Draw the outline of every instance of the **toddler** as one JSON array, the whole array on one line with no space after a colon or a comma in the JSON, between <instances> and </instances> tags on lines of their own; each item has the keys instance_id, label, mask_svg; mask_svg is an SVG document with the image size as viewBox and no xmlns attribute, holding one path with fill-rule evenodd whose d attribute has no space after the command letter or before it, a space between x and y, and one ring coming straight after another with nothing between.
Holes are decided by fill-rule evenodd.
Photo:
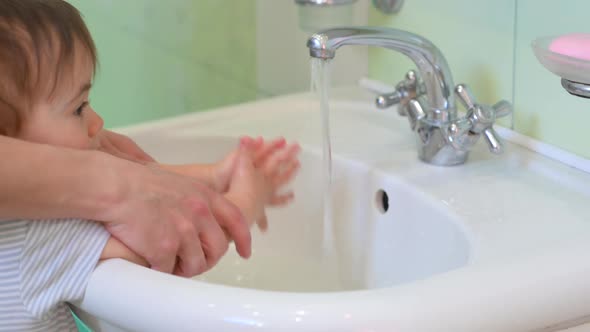
<instances>
[{"instance_id":1,"label":"toddler","mask_svg":"<svg viewBox=\"0 0 590 332\"><path fill-rule=\"evenodd\" d=\"M222 193L240 209L249 222L257 221L262 230L266 229L265 206L288 204L294 196L291 192L283 193L278 191L293 178L299 167L297 156L299 148L296 144L287 144L283 138L267 142L260 138L242 138L238 147L220 162L210 165L161 165L149 158L129 139L118 137L118 142L125 141L126 147L109 145L109 139L118 135L103 129L103 121L90 106L88 98L97 60L94 43L78 11L64 0L0 0L0 134L28 141L77 149L99 149L120 157L144 163L146 167L156 167L194 177ZM147 265L145 261L108 233L109 221L72 220L0 220L0 327L0 331L76 331L75 323L65 302L82 298L88 278L100 259L123 258L139 264ZM55 174L66 178L68 174Z\"/></svg>"}]
</instances>

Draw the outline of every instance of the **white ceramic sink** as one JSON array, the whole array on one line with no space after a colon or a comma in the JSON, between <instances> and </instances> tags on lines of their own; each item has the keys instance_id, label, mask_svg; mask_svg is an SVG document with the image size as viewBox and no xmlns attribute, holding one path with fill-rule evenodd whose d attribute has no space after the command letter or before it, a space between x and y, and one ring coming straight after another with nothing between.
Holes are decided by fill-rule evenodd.
<instances>
[{"instance_id":1,"label":"white ceramic sink","mask_svg":"<svg viewBox=\"0 0 590 332\"><path fill-rule=\"evenodd\" d=\"M202 281L249 288L280 291L307 292L341 291L384 287L419 279L465 265L469 256L469 244L458 217L452 214L447 206L391 175L369 169L367 165L338 158L333 162L333 222L333 233L324 234L323 203L323 172L322 155L304 147L301 157L301 172L292 186L297 198L290 207L269 210L270 231L265 234L254 231L252 258L246 261L240 258L232 249L211 272L197 278ZM161 138L163 144L155 145L140 141L156 159L169 163L216 162L236 146L237 139L220 137L204 137L192 138L174 136Z\"/></svg>"},{"instance_id":2,"label":"white ceramic sink","mask_svg":"<svg viewBox=\"0 0 590 332\"><path fill-rule=\"evenodd\" d=\"M428 165L418 161L408 122L394 111L380 112L375 109L371 95L355 88L333 93L331 121L334 155L333 250L324 249L320 117L316 98L306 93L266 100L122 129L163 162L200 162L217 160L233 147L238 135L284 136L303 145L301 174L293 185L297 201L289 208L270 211L270 231L263 235L254 230L253 257L247 262L230 253L208 274L192 279L184 279L152 271L120 260L110 260L98 266L90 280L84 301L77 303L78 310L96 329L110 331L129 330L152 331L382 331L554 331L583 323L590 317L590 203L590 175L576 170L507 142L504 155L492 156L483 143L476 148L465 165L447 168ZM389 199L384 212L383 191Z\"/></svg>"}]
</instances>

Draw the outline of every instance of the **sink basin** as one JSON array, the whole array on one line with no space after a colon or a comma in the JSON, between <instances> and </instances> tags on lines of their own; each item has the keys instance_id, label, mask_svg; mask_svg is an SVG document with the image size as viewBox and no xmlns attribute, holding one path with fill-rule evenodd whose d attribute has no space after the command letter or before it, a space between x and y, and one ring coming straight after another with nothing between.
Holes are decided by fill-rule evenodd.
<instances>
[{"instance_id":1,"label":"sink basin","mask_svg":"<svg viewBox=\"0 0 590 332\"><path fill-rule=\"evenodd\" d=\"M301 157L302 166L300 174L292 185L297 199L289 207L269 210L270 230L265 234L255 231L253 235L253 256L248 260L243 260L232 249L213 270L195 279L208 282L234 286L277 291L308 292L342 291L385 287L422 278L468 264L469 243L459 218L451 213L447 206L388 174L370 170L368 166L339 158L333 161L333 194L332 198L333 220L328 222L334 231L324 235L323 204L323 173L322 154L304 147ZM170 163L215 162L237 146L237 139L225 137L190 137L173 135L162 139L155 146L148 141L138 140L159 161Z\"/></svg>"},{"instance_id":2,"label":"sink basin","mask_svg":"<svg viewBox=\"0 0 590 332\"><path fill-rule=\"evenodd\" d=\"M247 261L236 257L233 248L212 271L192 279L185 279L153 271L121 260L110 260L98 265L90 278L84 299L73 307L96 331L335 331L339 332L446 331L463 332L556 331L590 321L590 259L590 221L590 176L506 141L504 155L492 156L483 144L476 146L466 164L456 167L439 167L419 162L408 122L394 111L381 113L374 107L373 96L356 88L333 92L331 116L333 162L332 231L324 233L320 115L316 98L308 93L277 97L198 114L192 114L121 129L162 162L174 163L217 161L237 144L236 135L283 137L300 142L303 148L301 173L292 185L297 199L291 207L269 211L269 230L265 235L253 230L253 257Z\"/></svg>"}]
</instances>

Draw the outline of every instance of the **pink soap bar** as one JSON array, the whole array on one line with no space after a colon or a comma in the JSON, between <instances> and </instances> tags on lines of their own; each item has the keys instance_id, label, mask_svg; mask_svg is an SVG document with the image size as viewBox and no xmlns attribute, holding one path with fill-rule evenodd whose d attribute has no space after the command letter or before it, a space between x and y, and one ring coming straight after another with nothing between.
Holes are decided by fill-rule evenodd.
<instances>
[{"instance_id":1,"label":"pink soap bar","mask_svg":"<svg viewBox=\"0 0 590 332\"><path fill-rule=\"evenodd\" d=\"M576 33L574 34L570 34L557 37L553 40L549 46L549 49L553 52L580 59L585 60L590 60L590 34L580 33Z\"/></svg>"}]
</instances>

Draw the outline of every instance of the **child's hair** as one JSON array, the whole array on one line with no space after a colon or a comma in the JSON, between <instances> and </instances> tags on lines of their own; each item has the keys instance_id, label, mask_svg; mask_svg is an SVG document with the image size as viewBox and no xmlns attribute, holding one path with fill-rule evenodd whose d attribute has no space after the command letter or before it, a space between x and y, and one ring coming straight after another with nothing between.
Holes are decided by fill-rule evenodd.
<instances>
[{"instance_id":1,"label":"child's hair","mask_svg":"<svg viewBox=\"0 0 590 332\"><path fill-rule=\"evenodd\" d=\"M0 0L0 133L5 135L18 130L23 115L42 94L53 93L62 75L72 70L76 52L86 52L95 70L97 63L96 48L89 32L78 10L64 0Z\"/></svg>"}]
</instances>

